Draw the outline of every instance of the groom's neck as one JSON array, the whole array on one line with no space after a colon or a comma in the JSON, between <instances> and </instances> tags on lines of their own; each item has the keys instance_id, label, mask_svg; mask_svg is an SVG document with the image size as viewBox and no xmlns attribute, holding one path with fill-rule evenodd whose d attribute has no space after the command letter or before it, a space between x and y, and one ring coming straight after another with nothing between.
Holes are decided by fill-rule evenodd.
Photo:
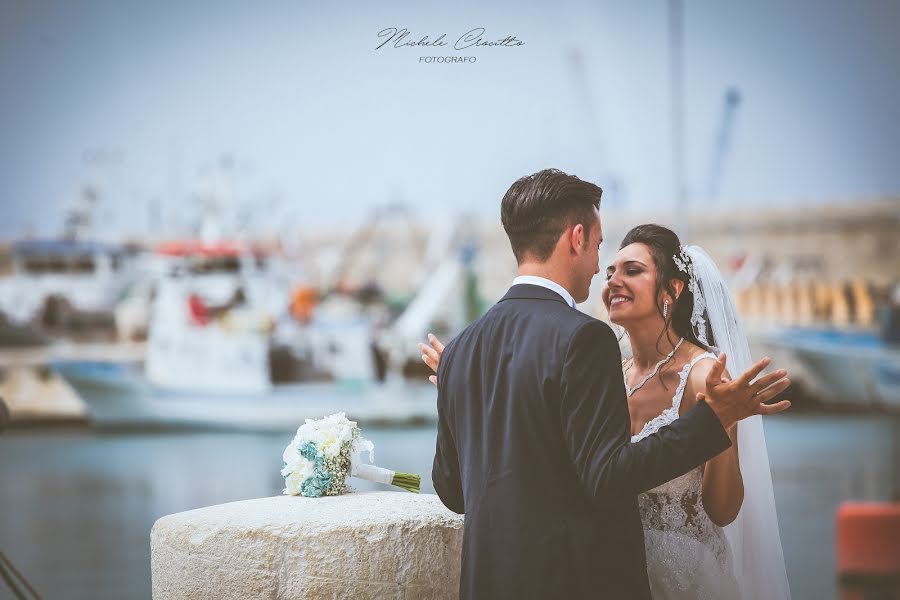
<instances>
[{"instance_id":1,"label":"groom's neck","mask_svg":"<svg viewBox=\"0 0 900 600\"><path fill-rule=\"evenodd\" d=\"M541 277L554 282L566 289L571 295L572 291L572 285L571 276L567 274L565 269L551 261L543 263L528 262L519 264L518 269L518 275L523 276L532 276Z\"/></svg>"}]
</instances>

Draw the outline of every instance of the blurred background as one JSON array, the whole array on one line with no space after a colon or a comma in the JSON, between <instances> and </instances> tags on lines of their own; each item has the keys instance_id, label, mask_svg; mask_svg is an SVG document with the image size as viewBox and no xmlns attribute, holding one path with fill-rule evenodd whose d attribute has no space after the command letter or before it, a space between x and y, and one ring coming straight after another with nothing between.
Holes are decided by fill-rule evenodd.
<instances>
[{"instance_id":1,"label":"blurred background","mask_svg":"<svg viewBox=\"0 0 900 600\"><path fill-rule=\"evenodd\" d=\"M420 3L154 2L2 0L0 12L0 394L9 410L0 423L0 552L47 598L149 598L150 527L161 516L202 506L281 493L281 452L302 420L345 410L376 444L378 464L421 474L429 493L437 399L416 345L430 330L446 342L503 295L515 274L515 262L499 220L499 200L515 178L554 166L604 187L602 268L610 261L624 233L635 224L658 221L709 251L730 280L757 356L769 354L792 371L791 413L766 420L766 431L787 568L794 598L838 598L834 511L845 500L890 501L900 489L900 65L900 4L875 0L726 3L698 1L457 3L424 7ZM448 47L382 45L392 28L410 31L404 42L445 36ZM603 319L600 276L582 310ZM455 40L476 28L474 37L490 43L454 50Z\"/></svg>"}]
</instances>

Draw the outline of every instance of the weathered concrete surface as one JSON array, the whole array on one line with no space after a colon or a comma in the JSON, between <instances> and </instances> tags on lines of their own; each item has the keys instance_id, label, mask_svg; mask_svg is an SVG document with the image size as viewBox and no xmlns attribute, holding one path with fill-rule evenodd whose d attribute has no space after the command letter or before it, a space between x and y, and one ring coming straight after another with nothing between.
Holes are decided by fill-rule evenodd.
<instances>
[{"instance_id":1,"label":"weathered concrete surface","mask_svg":"<svg viewBox=\"0 0 900 600\"><path fill-rule=\"evenodd\" d=\"M370 492L315 499L283 496L224 504L166 516L156 522L151 531L152 592L154 600L226 600L320 598L457 598L463 518L446 509L435 495L386 492Z\"/></svg>"}]
</instances>

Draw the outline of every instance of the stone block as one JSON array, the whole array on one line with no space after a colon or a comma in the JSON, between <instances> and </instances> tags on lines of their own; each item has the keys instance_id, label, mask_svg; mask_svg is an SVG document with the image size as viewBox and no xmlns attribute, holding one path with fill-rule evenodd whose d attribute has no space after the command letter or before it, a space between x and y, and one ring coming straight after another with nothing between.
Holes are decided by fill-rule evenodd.
<instances>
[{"instance_id":1,"label":"stone block","mask_svg":"<svg viewBox=\"0 0 900 600\"><path fill-rule=\"evenodd\" d=\"M154 600L219 600L345 598L434 599L458 597L463 518L446 509L436 495L393 492L368 492L321 498L309 498L282 496L229 503L166 516L156 522L151 531L152 592Z\"/></svg>"}]
</instances>

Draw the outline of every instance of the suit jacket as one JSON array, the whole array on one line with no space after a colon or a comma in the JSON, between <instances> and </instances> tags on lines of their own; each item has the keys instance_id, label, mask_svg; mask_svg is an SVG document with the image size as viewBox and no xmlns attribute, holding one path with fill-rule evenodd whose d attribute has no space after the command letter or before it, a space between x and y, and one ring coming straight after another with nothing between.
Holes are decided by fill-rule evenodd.
<instances>
[{"instance_id":1,"label":"suit jacket","mask_svg":"<svg viewBox=\"0 0 900 600\"><path fill-rule=\"evenodd\" d=\"M630 443L630 421L617 340L609 326L568 306L557 293L536 285L516 285L494 306L447 345L440 361L438 377L438 435L432 474L435 491L448 508L465 516L460 593L462 599L585 598L650 599L637 494L684 474L728 448L731 440L710 408L702 401L671 425L634 444Z\"/></svg>"}]
</instances>

